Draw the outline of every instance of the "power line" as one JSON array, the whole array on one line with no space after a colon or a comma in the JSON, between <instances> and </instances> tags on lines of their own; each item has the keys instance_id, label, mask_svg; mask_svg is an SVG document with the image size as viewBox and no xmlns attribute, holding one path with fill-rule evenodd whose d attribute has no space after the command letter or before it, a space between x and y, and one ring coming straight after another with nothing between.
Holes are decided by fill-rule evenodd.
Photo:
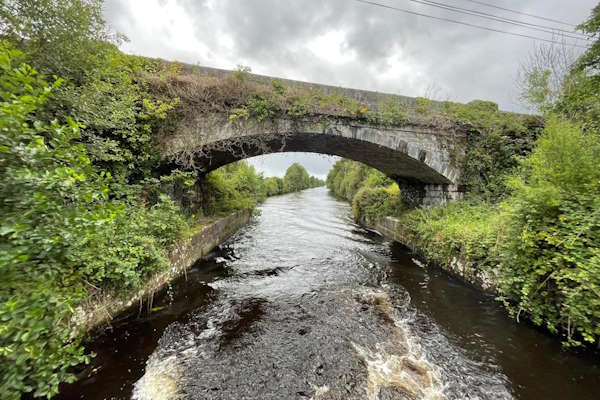
<instances>
[{"instance_id":1,"label":"power line","mask_svg":"<svg viewBox=\"0 0 600 400\"><path fill-rule=\"evenodd\" d=\"M562 43L554 40L542 38L525 34L505 31L498 29L483 26L455 20L447 18L434 16L400 8L387 5L366 0L354 0L354 1L368 5L379 7L423 17L462 25L493 32L501 33L513 36L531 39L549 43L582 48L586 48L588 47L572 43Z\"/></svg>"},{"instance_id":2,"label":"power line","mask_svg":"<svg viewBox=\"0 0 600 400\"><path fill-rule=\"evenodd\" d=\"M569 23L562 21L541 16L510 9L499 6L481 1L475 0L462 0L469 2L477 4L484 6L501 10L538 19L547 21L561 24L572 27L575 27L575 24Z\"/></svg>"},{"instance_id":3,"label":"power line","mask_svg":"<svg viewBox=\"0 0 600 400\"><path fill-rule=\"evenodd\" d=\"M518 26L550 34L555 34L561 31L561 35L569 38L590 40L587 36L583 34L551 26L537 24L508 18L475 10L458 7L450 4L427 0L408 0L416 3L439 8L458 13L475 16L486 19Z\"/></svg>"}]
</instances>

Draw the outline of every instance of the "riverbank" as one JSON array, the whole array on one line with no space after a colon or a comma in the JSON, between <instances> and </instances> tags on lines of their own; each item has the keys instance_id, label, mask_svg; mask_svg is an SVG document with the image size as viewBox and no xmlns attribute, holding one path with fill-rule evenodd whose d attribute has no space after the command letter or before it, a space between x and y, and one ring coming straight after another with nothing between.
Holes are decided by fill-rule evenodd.
<instances>
[{"instance_id":1,"label":"riverbank","mask_svg":"<svg viewBox=\"0 0 600 400\"><path fill-rule=\"evenodd\" d=\"M84 334L108 325L113 319L138 305L137 312L141 312L145 301L147 310L151 311L154 293L158 292L166 286L173 280L182 275L196 262L226 240L241 228L250 222L253 210L245 209L233 212L226 216L205 222L185 240L177 243L174 249L169 255L169 268L148 277L142 287L128 292L117 294L98 291L87 298L75 311L71 320L73 331L79 334Z\"/></svg>"},{"instance_id":2,"label":"riverbank","mask_svg":"<svg viewBox=\"0 0 600 400\"><path fill-rule=\"evenodd\" d=\"M238 235L172 282L172 297L166 289L155 295L153 314L114 322L113 327L87 345L96 355L75 384L63 386L57 400L147 399L169 392L176 397L195 399L256 399L333 398L351 400L399 398L409 391L414 398L424 398L423 392L438 394L445 399L592 399L600 382L599 360L562 351L557 340L525 324L515 324L497 302L451 278L439 268L421 268L412 262L413 255L405 247L359 228L350 217L348 203L336 200L323 189L314 189L270 198L259 207L260 215Z\"/></svg>"},{"instance_id":3,"label":"riverbank","mask_svg":"<svg viewBox=\"0 0 600 400\"><path fill-rule=\"evenodd\" d=\"M384 237L395 241L407 247L409 250L427 263L431 263L470 285L475 287L487 293L496 294L498 283L496 279L496 274L497 270L482 268L467 255L464 251L458 250L454 253L449 255L439 253L438 257L433 258L428 255L426 250L427 244L423 243L423 239L418 239L414 232L399 218L388 216L387 217L379 218L374 221L367 218L360 218L359 223L366 228L375 231Z\"/></svg>"}]
</instances>

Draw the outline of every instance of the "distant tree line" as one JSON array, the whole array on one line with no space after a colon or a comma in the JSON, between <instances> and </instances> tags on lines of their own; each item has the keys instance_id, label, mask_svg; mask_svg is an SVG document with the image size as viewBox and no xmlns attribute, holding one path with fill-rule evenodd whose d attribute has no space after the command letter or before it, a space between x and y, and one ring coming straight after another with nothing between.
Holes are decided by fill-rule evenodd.
<instances>
[{"instance_id":1,"label":"distant tree line","mask_svg":"<svg viewBox=\"0 0 600 400\"><path fill-rule=\"evenodd\" d=\"M310 176L304 167L298 163L294 163L287 169L283 178L273 177L265 178L264 183L267 196L271 196L295 192L311 188L323 186L326 185L324 181L314 176Z\"/></svg>"}]
</instances>

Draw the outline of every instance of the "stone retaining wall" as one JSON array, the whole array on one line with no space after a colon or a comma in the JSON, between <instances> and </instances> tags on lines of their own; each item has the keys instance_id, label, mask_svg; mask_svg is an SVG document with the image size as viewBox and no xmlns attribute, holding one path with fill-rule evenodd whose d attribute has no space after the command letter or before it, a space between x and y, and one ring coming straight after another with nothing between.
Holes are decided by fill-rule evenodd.
<instances>
[{"instance_id":1,"label":"stone retaining wall","mask_svg":"<svg viewBox=\"0 0 600 400\"><path fill-rule=\"evenodd\" d=\"M117 296L104 293L87 299L84 304L76 308L71 322L75 328L74 332L86 333L110 323L115 317L147 299L151 299L153 295L164 287L171 281L181 275L197 261L250 222L252 210L241 210L211 222L204 226L197 232L193 234L186 240L177 244L169 256L170 268L153 275L148 279L141 289Z\"/></svg>"},{"instance_id":2,"label":"stone retaining wall","mask_svg":"<svg viewBox=\"0 0 600 400\"><path fill-rule=\"evenodd\" d=\"M492 293L496 293L495 279L493 275L479 268L474 263L468 263L461 259L460 253L456 255L437 266L451 274L472 285L486 292ZM397 218L391 217L385 217L375 222L367 220L360 221L366 227L375 230L383 236L398 242L402 244L419 256L423 255L418 245L412 240L412 236L408 231L407 227Z\"/></svg>"}]
</instances>

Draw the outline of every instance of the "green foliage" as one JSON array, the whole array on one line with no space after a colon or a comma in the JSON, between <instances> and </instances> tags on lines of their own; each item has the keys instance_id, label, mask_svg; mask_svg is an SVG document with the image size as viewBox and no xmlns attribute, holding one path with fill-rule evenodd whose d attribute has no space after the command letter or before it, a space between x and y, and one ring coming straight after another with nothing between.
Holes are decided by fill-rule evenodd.
<instances>
[{"instance_id":1,"label":"green foliage","mask_svg":"<svg viewBox=\"0 0 600 400\"><path fill-rule=\"evenodd\" d=\"M528 154L534 146L539 123L536 119L522 115L499 112L497 104L486 101L476 100L466 104L444 103L444 113L454 119L470 127L467 133L466 153L457 160L461 167L460 184L465 185L472 193L490 201L496 201L508 192L505 183L507 176L513 173L518 164L519 158Z\"/></svg>"},{"instance_id":2,"label":"green foliage","mask_svg":"<svg viewBox=\"0 0 600 400\"><path fill-rule=\"evenodd\" d=\"M249 80L251 69L250 67L241 65L238 65L236 70L232 73L233 78L241 82L245 82Z\"/></svg>"},{"instance_id":3,"label":"green foliage","mask_svg":"<svg viewBox=\"0 0 600 400\"><path fill-rule=\"evenodd\" d=\"M264 185L266 194L268 197L273 196L279 195L284 193L283 179L278 177L269 177L264 180Z\"/></svg>"},{"instance_id":4,"label":"green foliage","mask_svg":"<svg viewBox=\"0 0 600 400\"><path fill-rule=\"evenodd\" d=\"M167 102L155 101L149 98L141 81L137 77L137 73L143 69L143 63L137 58L125 55L116 49L106 51L101 67L86 72L86 80L82 85L70 87L60 93L60 102L68 108L85 126L83 133L89 153L94 163L110 171L120 182L129 183L150 177L154 166L158 164L159 154L153 147L153 134L157 129L159 122L164 120L169 112L178 102L177 97Z\"/></svg>"},{"instance_id":5,"label":"green foliage","mask_svg":"<svg viewBox=\"0 0 600 400\"><path fill-rule=\"evenodd\" d=\"M284 95L286 91L285 87L281 81L280 79L274 78L276 79L271 79L270 83L273 90L276 95L282 96Z\"/></svg>"},{"instance_id":6,"label":"green foliage","mask_svg":"<svg viewBox=\"0 0 600 400\"><path fill-rule=\"evenodd\" d=\"M303 99L299 98L294 98L290 99L291 103L287 111L287 114L293 117L297 117L298 118L303 117L309 114L309 106Z\"/></svg>"},{"instance_id":7,"label":"green foliage","mask_svg":"<svg viewBox=\"0 0 600 400\"><path fill-rule=\"evenodd\" d=\"M403 207L403 202L398 185L394 184L387 187L373 187L363 186L354 196L352 202L353 213L356 220L366 219L370 221L374 221L384 216L400 215Z\"/></svg>"},{"instance_id":8,"label":"green foliage","mask_svg":"<svg viewBox=\"0 0 600 400\"><path fill-rule=\"evenodd\" d=\"M569 119L577 123L584 131L593 134L600 134L600 100L598 96L600 92L600 75L589 75L585 73L574 70L569 78L572 82L563 92L552 111Z\"/></svg>"},{"instance_id":9,"label":"green foliage","mask_svg":"<svg viewBox=\"0 0 600 400\"><path fill-rule=\"evenodd\" d=\"M549 69L535 69L528 71L524 79L525 89L521 96L525 102L535 105L537 109L543 113L548 112L553 106L553 101L554 97L550 86L551 70Z\"/></svg>"},{"instance_id":10,"label":"green foliage","mask_svg":"<svg viewBox=\"0 0 600 400\"><path fill-rule=\"evenodd\" d=\"M325 185L325 182L317 177L311 176L309 178L309 187L311 188L320 187Z\"/></svg>"},{"instance_id":11,"label":"green foliage","mask_svg":"<svg viewBox=\"0 0 600 400\"><path fill-rule=\"evenodd\" d=\"M361 163L345 159L342 159L337 161L329 172L327 177L326 184L335 196L346 200L352 202L355 195L362 187L386 187L394 184L394 181L387 177L382 173Z\"/></svg>"},{"instance_id":12,"label":"green foliage","mask_svg":"<svg viewBox=\"0 0 600 400\"><path fill-rule=\"evenodd\" d=\"M201 183L199 192L202 197L201 205L205 215L215 215L226 214L238 209L251 209L268 197L302 190L312 187L320 186L324 183L316 178L309 176L304 167L296 163L289 167L284 178L275 177L265 178L246 162L240 161L229 164L209 173Z\"/></svg>"},{"instance_id":13,"label":"green foliage","mask_svg":"<svg viewBox=\"0 0 600 400\"><path fill-rule=\"evenodd\" d=\"M253 93L249 97L247 103L247 110L250 117L255 118L258 122L265 120L273 118L276 114L277 108L273 102L269 98L266 94Z\"/></svg>"},{"instance_id":14,"label":"green foliage","mask_svg":"<svg viewBox=\"0 0 600 400\"><path fill-rule=\"evenodd\" d=\"M142 71L155 69L155 63L139 57L125 55L115 47L119 37L107 28L102 18L102 0L73 0L63 1L37 0L31 1L11 0L0 6L0 28L13 44L22 50L26 61L48 76L57 75L65 79L63 83L38 116L42 121L49 122L56 118L64 122L68 116L73 116L82 126L82 140L86 145L90 158L95 165L111 172L113 178L112 185L123 185L151 177L153 166L157 164L159 153L153 147L153 134L165 119L167 114L178 102L178 98L170 98L164 102L152 100L147 91ZM174 62L173 68L181 67Z\"/></svg>"},{"instance_id":15,"label":"green foliage","mask_svg":"<svg viewBox=\"0 0 600 400\"><path fill-rule=\"evenodd\" d=\"M396 183L380 172L361 163L344 159L336 162L328 174L326 183L328 187L335 196L351 202L355 218L359 220L366 218L372 221L385 216L397 215L401 212L403 203L400 191Z\"/></svg>"},{"instance_id":16,"label":"green foliage","mask_svg":"<svg viewBox=\"0 0 600 400\"><path fill-rule=\"evenodd\" d=\"M306 189L310 187L310 177L308 173L304 167L298 163L293 163L286 171L283 180L283 189L285 193L295 192Z\"/></svg>"},{"instance_id":17,"label":"green foliage","mask_svg":"<svg viewBox=\"0 0 600 400\"><path fill-rule=\"evenodd\" d=\"M513 178L510 183L514 191L511 201L510 229L502 271L502 288L507 304L516 315L524 311L536 324L545 325L551 332L566 332L568 343L579 344L578 338L593 343L600 335L600 196L600 171L597 167L597 161L600 154L600 141L597 136L584 134L572 124L551 118L532 155L523 162L521 174Z\"/></svg>"},{"instance_id":18,"label":"green foliage","mask_svg":"<svg viewBox=\"0 0 600 400\"><path fill-rule=\"evenodd\" d=\"M368 118L371 123L388 126L396 126L405 124L408 120L407 108L406 105L397 100L392 98L389 98L384 100L379 100L377 111L369 111L367 115Z\"/></svg>"},{"instance_id":19,"label":"green foliage","mask_svg":"<svg viewBox=\"0 0 600 400\"><path fill-rule=\"evenodd\" d=\"M54 74L72 80L74 84L80 84L84 81L86 72L94 68L108 47L105 43L119 39L106 29L102 14L103 0L73 0L63 1L41 0L5 0L0 5L0 35L14 43L18 43L26 58L24 61L36 66L43 73L49 76Z\"/></svg>"},{"instance_id":20,"label":"green foliage","mask_svg":"<svg viewBox=\"0 0 600 400\"><path fill-rule=\"evenodd\" d=\"M265 199L266 193L262 180L262 176L255 171L254 167L249 165L245 162L238 162L229 164L209 173L205 178L201 184L201 191L203 198L202 205L204 213L208 215L223 214L229 213L235 210L254 208L257 204Z\"/></svg>"},{"instance_id":21,"label":"green foliage","mask_svg":"<svg viewBox=\"0 0 600 400\"><path fill-rule=\"evenodd\" d=\"M590 17L583 23L578 26L578 29L595 39L594 43L585 52L578 61L576 68L577 71L586 70L590 70L597 73L600 63L600 41L598 40L600 37L600 5L596 5L592 10Z\"/></svg>"},{"instance_id":22,"label":"green foliage","mask_svg":"<svg viewBox=\"0 0 600 400\"><path fill-rule=\"evenodd\" d=\"M403 214L401 218L407 240L428 260L449 269L451 261L456 258L462 262L468 269L465 273L474 274L478 271L490 272L497 265L499 258L499 236L503 231L506 224L506 217L502 206L478 202L460 201L442 207L413 209Z\"/></svg>"},{"instance_id":23,"label":"green foliage","mask_svg":"<svg viewBox=\"0 0 600 400\"><path fill-rule=\"evenodd\" d=\"M63 125L55 121L47 125L35 117L59 81L50 86L28 64L14 65L13 60L21 56L6 43L0 45L0 149L0 171L3 177L0 188L2 223L0 229L0 264L3 274L0 291L0 388L5 398L19 398L19 392L33 392L38 396L50 396L56 393L60 382L73 380L68 368L88 359L68 323L73 306L85 296L89 285L116 286L135 286L142 276L167 265L165 255L183 224L177 208L168 198L162 197L156 205L148 209L132 200L110 200L110 174L97 172L87 155L85 147L77 142L80 138L80 126L70 119Z\"/></svg>"},{"instance_id":24,"label":"green foliage","mask_svg":"<svg viewBox=\"0 0 600 400\"><path fill-rule=\"evenodd\" d=\"M324 185L323 181L313 176L309 176L305 168L301 165L297 163L293 163L286 171L284 178L274 177L266 178L263 183L265 192L267 196L272 196L299 191Z\"/></svg>"},{"instance_id":25,"label":"green foliage","mask_svg":"<svg viewBox=\"0 0 600 400\"><path fill-rule=\"evenodd\" d=\"M416 100L417 104L416 111L419 113L424 114L431 110L431 100L421 97L417 97Z\"/></svg>"},{"instance_id":26,"label":"green foliage","mask_svg":"<svg viewBox=\"0 0 600 400\"><path fill-rule=\"evenodd\" d=\"M236 108L231 111L231 112L229 116L229 120L235 124L239 124L245 121L247 121L250 116L249 112L248 112L247 108Z\"/></svg>"}]
</instances>

